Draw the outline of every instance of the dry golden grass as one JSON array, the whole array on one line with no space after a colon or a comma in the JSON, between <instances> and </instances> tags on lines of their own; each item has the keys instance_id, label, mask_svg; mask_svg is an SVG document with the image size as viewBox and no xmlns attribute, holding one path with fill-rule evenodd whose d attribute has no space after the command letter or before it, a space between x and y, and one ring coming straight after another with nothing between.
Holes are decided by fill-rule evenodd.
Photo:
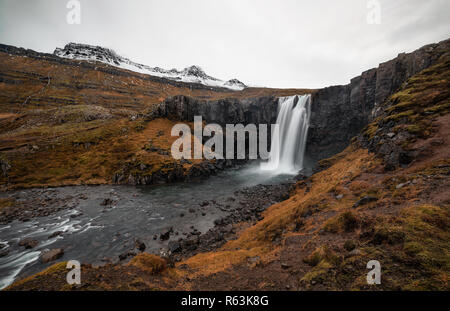
<instances>
[{"instance_id":1,"label":"dry golden grass","mask_svg":"<svg viewBox=\"0 0 450 311\"><path fill-rule=\"evenodd\" d=\"M157 119L150 122L134 122L123 120L101 120L79 123L67 123L57 126L49 127L45 125L41 127L21 130L13 134L0 134L0 145L17 150L22 146L22 151L11 151L4 154L8 159L11 166L8 178L10 187L34 187L48 185L56 186L63 185L94 184L111 183L114 174L127 165L136 166L145 165L145 172L150 174L159 170L165 165L170 165L178 162L171 157L144 149L151 139L154 146L170 153L171 144L179 137L171 137L170 132L175 122L164 119ZM193 165L202 160L192 160ZM184 164L187 170L192 164ZM7 183L4 176L2 182ZM38 146L35 151L32 146Z\"/></svg>"},{"instance_id":2,"label":"dry golden grass","mask_svg":"<svg viewBox=\"0 0 450 311\"><path fill-rule=\"evenodd\" d=\"M166 269L167 268L167 264L165 260L155 255L145 253L141 253L134 257L128 264L129 266L133 266L138 268L144 271L148 272L152 274L156 274L160 273Z\"/></svg>"}]
</instances>

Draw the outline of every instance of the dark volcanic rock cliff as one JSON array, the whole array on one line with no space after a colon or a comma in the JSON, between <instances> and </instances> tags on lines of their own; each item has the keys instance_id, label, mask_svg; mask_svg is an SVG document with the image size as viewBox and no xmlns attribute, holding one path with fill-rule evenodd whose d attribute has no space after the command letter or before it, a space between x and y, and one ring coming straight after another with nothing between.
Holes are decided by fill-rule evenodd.
<instances>
[{"instance_id":1,"label":"dark volcanic rock cliff","mask_svg":"<svg viewBox=\"0 0 450 311\"><path fill-rule=\"evenodd\" d=\"M434 64L444 54L450 52L450 39L438 43L425 46L411 53L403 53L393 60L380 64L378 68L371 69L352 79L349 85L333 86L322 89L313 94L311 122L308 138L307 154L316 159L324 158L341 151L347 146L351 138L357 135L363 127L367 125L369 121L378 115L381 105L412 76Z\"/></svg>"},{"instance_id":2,"label":"dark volcanic rock cliff","mask_svg":"<svg viewBox=\"0 0 450 311\"><path fill-rule=\"evenodd\" d=\"M167 117L171 119L190 122L194 121L194 116L202 116L203 120L209 123L217 123L221 125L242 123L243 124L273 124L276 122L278 107L278 99L275 97L264 97L244 99L226 99L210 101L202 100L180 95L168 98L148 113L147 117L151 118L160 117Z\"/></svg>"}]
</instances>

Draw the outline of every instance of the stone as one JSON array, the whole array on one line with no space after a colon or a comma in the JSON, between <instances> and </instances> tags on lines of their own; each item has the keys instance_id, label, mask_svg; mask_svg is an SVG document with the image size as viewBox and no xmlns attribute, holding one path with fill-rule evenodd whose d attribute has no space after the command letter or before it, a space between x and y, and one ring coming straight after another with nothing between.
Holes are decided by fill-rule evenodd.
<instances>
[{"instance_id":1,"label":"stone","mask_svg":"<svg viewBox=\"0 0 450 311\"><path fill-rule=\"evenodd\" d=\"M70 218L76 218L81 216L84 214L81 212L79 213L78 213L70 215Z\"/></svg>"},{"instance_id":2,"label":"stone","mask_svg":"<svg viewBox=\"0 0 450 311\"><path fill-rule=\"evenodd\" d=\"M396 134L391 132L386 135L390 138L393 138L395 135Z\"/></svg>"},{"instance_id":3,"label":"stone","mask_svg":"<svg viewBox=\"0 0 450 311\"><path fill-rule=\"evenodd\" d=\"M164 229L162 233L160 235L160 240L163 241L168 240L170 238L170 234L173 232L173 228L171 227Z\"/></svg>"},{"instance_id":4,"label":"stone","mask_svg":"<svg viewBox=\"0 0 450 311\"><path fill-rule=\"evenodd\" d=\"M146 247L145 243L140 240L141 239L136 239L135 242L135 246L139 251L143 252L146 248Z\"/></svg>"},{"instance_id":5,"label":"stone","mask_svg":"<svg viewBox=\"0 0 450 311\"><path fill-rule=\"evenodd\" d=\"M396 189L401 189L402 188L407 184L403 183L399 183L401 184L396 185Z\"/></svg>"},{"instance_id":6,"label":"stone","mask_svg":"<svg viewBox=\"0 0 450 311\"><path fill-rule=\"evenodd\" d=\"M353 240L347 240L344 244L344 249L350 252L350 251L354 250L357 246L357 242Z\"/></svg>"},{"instance_id":7,"label":"stone","mask_svg":"<svg viewBox=\"0 0 450 311\"><path fill-rule=\"evenodd\" d=\"M22 239L19 243L19 246L23 246L24 247L27 249L29 249L33 248L39 244L40 243L36 240L29 238L24 238L26 239Z\"/></svg>"},{"instance_id":8,"label":"stone","mask_svg":"<svg viewBox=\"0 0 450 311\"><path fill-rule=\"evenodd\" d=\"M170 243L169 241L168 247L171 253L175 253L180 251L181 250L181 246L180 242L176 241L171 241Z\"/></svg>"},{"instance_id":9,"label":"stone","mask_svg":"<svg viewBox=\"0 0 450 311\"><path fill-rule=\"evenodd\" d=\"M101 206L105 206L110 205L114 202L111 200L112 199L106 198L100 203Z\"/></svg>"},{"instance_id":10,"label":"stone","mask_svg":"<svg viewBox=\"0 0 450 311\"><path fill-rule=\"evenodd\" d=\"M53 249L49 251L47 251L42 254L41 253L40 259L42 263L46 263L57 260L57 259L61 258L64 254L64 250L61 248L56 248L58 249Z\"/></svg>"},{"instance_id":11,"label":"stone","mask_svg":"<svg viewBox=\"0 0 450 311\"><path fill-rule=\"evenodd\" d=\"M48 239L51 239L61 235L65 232L62 231L57 231L55 232L50 235L49 235Z\"/></svg>"},{"instance_id":12,"label":"stone","mask_svg":"<svg viewBox=\"0 0 450 311\"><path fill-rule=\"evenodd\" d=\"M353 205L353 208L355 208L378 200L378 198L371 196L365 196L362 198Z\"/></svg>"},{"instance_id":13,"label":"stone","mask_svg":"<svg viewBox=\"0 0 450 311\"><path fill-rule=\"evenodd\" d=\"M124 253L123 253L119 255L119 260L122 261L128 258L128 257L132 257L136 256L136 253L129 251Z\"/></svg>"},{"instance_id":14,"label":"stone","mask_svg":"<svg viewBox=\"0 0 450 311\"><path fill-rule=\"evenodd\" d=\"M351 256L357 256L362 254L361 250L357 249L352 249L354 250L350 251L348 255Z\"/></svg>"}]
</instances>

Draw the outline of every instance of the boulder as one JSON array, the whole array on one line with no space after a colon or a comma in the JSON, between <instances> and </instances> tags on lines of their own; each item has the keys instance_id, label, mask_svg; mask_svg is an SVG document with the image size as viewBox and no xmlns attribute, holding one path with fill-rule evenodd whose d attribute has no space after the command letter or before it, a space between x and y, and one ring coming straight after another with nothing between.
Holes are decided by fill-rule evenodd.
<instances>
[{"instance_id":1,"label":"boulder","mask_svg":"<svg viewBox=\"0 0 450 311\"><path fill-rule=\"evenodd\" d=\"M53 261L54 261L60 258L64 255L64 250L61 248L57 248L59 249L53 249L42 253L40 259L42 263L47 263Z\"/></svg>"},{"instance_id":2,"label":"boulder","mask_svg":"<svg viewBox=\"0 0 450 311\"><path fill-rule=\"evenodd\" d=\"M39 242L38 241L31 238L24 238L26 239L22 239L19 243L19 246L22 246L26 248L26 249L30 249L33 248L39 244Z\"/></svg>"},{"instance_id":3,"label":"boulder","mask_svg":"<svg viewBox=\"0 0 450 311\"><path fill-rule=\"evenodd\" d=\"M365 196L362 198L353 205L353 208L355 208L378 200L378 198L371 196Z\"/></svg>"},{"instance_id":4,"label":"boulder","mask_svg":"<svg viewBox=\"0 0 450 311\"><path fill-rule=\"evenodd\" d=\"M145 243L140 240L141 239L136 239L135 242L135 246L139 251L143 252L146 248L146 247Z\"/></svg>"},{"instance_id":5,"label":"boulder","mask_svg":"<svg viewBox=\"0 0 450 311\"><path fill-rule=\"evenodd\" d=\"M163 241L168 240L170 238L170 234L173 232L173 228L171 227L165 229L161 232L160 236L160 240Z\"/></svg>"},{"instance_id":6,"label":"boulder","mask_svg":"<svg viewBox=\"0 0 450 311\"><path fill-rule=\"evenodd\" d=\"M50 235L49 235L48 239L51 239L61 235L65 232L62 231L57 231L55 232Z\"/></svg>"},{"instance_id":7,"label":"boulder","mask_svg":"<svg viewBox=\"0 0 450 311\"><path fill-rule=\"evenodd\" d=\"M100 204L102 206L112 205L113 201L109 198L105 198Z\"/></svg>"},{"instance_id":8,"label":"boulder","mask_svg":"<svg viewBox=\"0 0 450 311\"><path fill-rule=\"evenodd\" d=\"M181 250L181 246L180 242L176 241L171 241L170 243L169 241L168 247L171 253L175 253L180 251Z\"/></svg>"}]
</instances>

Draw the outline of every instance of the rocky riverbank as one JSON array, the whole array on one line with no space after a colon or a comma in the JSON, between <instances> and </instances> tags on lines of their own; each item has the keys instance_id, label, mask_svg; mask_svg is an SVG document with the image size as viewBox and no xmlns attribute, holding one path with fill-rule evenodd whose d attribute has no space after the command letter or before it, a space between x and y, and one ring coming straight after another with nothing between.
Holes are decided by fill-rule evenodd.
<instances>
[{"instance_id":1,"label":"rocky riverbank","mask_svg":"<svg viewBox=\"0 0 450 311\"><path fill-rule=\"evenodd\" d=\"M99 265L110 263L126 263L141 252L160 255L170 262L176 262L196 254L217 249L228 241L235 239L244 222L246 226L261 220L261 213L268 207L287 198L295 180L288 177L276 178L270 175L266 176L260 174L254 165L228 169L208 179L167 185L141 187L126 185L73 186L48 188L36 188L4 192L0 198L3 206L0 210L0 230L2 234L1 242L0 271L7 279L3 280L5 285L17 275L21 278L39 271L58 260L78 260L84 263Z\"/></svg>"},{"instance_id":2,"label":"rocky riverbank","mask_svg":"<svg viewBox=\"0 0 450 311\"><path fill-rule=\"evenodd\" d=\"M214 222L215 226L202 235L196 229L189 233L185 238L181 238L177 241L170 242L168 246L169 256L170 260L179 261L184 258L190 257L201 252L212 251L224 245L226 242L237 238L237 233L240 229L240 224L245 222L245 226L251 225L262 219L261 213L266 210L269 206L287 199L294 185L294 180L276 185L259 185L243 189L235 192L233 196L216 200L210 202L206 201L201 204L204 206L212 205L229 214L225 217L218 219Z\"/></svg>"}]
</instances>

